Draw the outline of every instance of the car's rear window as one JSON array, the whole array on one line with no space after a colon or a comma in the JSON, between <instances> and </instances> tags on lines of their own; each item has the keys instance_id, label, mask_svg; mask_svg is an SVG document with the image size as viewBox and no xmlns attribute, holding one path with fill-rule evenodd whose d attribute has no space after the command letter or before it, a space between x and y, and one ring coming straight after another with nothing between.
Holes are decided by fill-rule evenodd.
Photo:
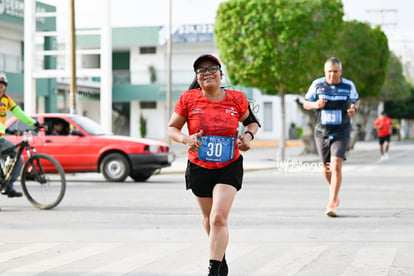
<instances>
[{"instance_id":1,"label":"car's rear window","mask_svg":"<svg viewBox=\"0 0 414 276\"><path fill-rule=\"evenodd\" d=\"M76 116L74 116L70 118L87 132L92 135L110 135L114 134L110 132L105 130L97 123L90 119L86 117Z\"/></svg>"}]
</instances>

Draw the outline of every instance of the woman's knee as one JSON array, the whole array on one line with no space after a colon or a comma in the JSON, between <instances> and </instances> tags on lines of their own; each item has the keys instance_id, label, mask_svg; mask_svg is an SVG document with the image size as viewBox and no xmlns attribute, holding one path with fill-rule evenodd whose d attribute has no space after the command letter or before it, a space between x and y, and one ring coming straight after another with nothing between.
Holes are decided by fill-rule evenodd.
<instances>
[{"instance_id":1,"label":"woman's knee","mask_svg":"<svg viewBox=\"0 0 414 276\"><path fill-rule=\"evenodd\" d=\"M213 226L219 227L226 226L227 224L227 214L226 216L223 212L217 211L216 212L212 212L212 213L209 219L210 219L210 225Z\"/></svg>"}]
</instances>

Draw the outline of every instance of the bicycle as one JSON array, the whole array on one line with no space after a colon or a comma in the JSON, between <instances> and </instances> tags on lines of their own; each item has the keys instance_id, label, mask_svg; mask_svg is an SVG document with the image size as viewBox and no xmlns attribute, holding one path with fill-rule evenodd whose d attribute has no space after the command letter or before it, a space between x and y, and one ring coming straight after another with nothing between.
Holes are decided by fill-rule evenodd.
<instances>
[{"instance_id":1,"label":"bicycle","mask_svg":"<svg viewBox=\"0 0 414 276\"><path fill-rule=\"evenodd\" d=\"M41 153L37 153L36 149L29 145L33 138L32 130L38 131L42 126L36 129L28 129L22 131L23 136L23 140L19 143L0 152L0 185L2 194L6 193L9 182L10 182L14 172L17 168L16 163L18 157L23 158L23 152L26 151L28 159L23 164L20 174L20 179L23 193L31 204L40 209L51 209L57 206L62 200L64 196L66 188L66 182L65 173L59 162L53 157L49 155ZM17 153L13 159L9 156L17 149ZM4 156L8 156L6 163L3 161Z\"/></svg>"}]
</instances>

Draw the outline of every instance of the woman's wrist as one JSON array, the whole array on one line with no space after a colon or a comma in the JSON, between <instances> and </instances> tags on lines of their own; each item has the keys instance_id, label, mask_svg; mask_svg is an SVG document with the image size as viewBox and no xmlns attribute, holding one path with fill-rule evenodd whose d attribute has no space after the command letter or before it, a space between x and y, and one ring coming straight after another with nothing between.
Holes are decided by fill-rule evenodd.
<instances>
[{"instance_id":1,"label":"woman's wrist","mask_svg":"<svg viewBox=\"0 0 414 276\"><path fill-rule=\"evenodd\" d=\"M188 141L190 137L191 136L188 136L184 134L183 135L181 139L181 143L185 145L187 145Z\"/></svg>"},{"instance_id":2,"label":"woman's wrist","mask_svg":"<svg viewBox=\"0 0 414 276\"><path fill-rule=\"evenodd\" d=\"M251 141L254 140L254 134L250 131L245 131L245 135L248 134L251 136Z\"/></svg>"}]
</instances>

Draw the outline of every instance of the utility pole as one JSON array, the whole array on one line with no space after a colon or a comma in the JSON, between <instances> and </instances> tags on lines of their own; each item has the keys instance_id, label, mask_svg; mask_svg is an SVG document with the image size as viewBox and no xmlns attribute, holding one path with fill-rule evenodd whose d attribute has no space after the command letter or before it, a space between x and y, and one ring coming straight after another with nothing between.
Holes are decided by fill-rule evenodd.
<instances>
[{"instance_id":1,"label":"utility pole","mask_svg":"<svg viewBox=\"0 0 414 276\"><path fill-rule=\"evenodd\" d=\"M24 52L25 56L24 61L24 110L29 114L34 114L36 111L36 80L33 76L34 68L34 63L35 41L36 24L35 15L35 0L28 0L24 2Z\"/></svg>"},{"instance_id":2,"label":"utility pole","mask_svg":"<svg viewBox=\"0 0 414 276\"><path fill-rule=\"evenodd\" d=\"M398 23L397 14L398 16L398 10L396 9L370 9L365 11L368 13L380 14L379 15L380 18L379 21L371 21L370 23L374 25L381 25L382 27L387 26L396 26Z\"/></svg>"},{"instance_id":3,"label":"utility pole","mask_svg":"<svg viewBox=\"0 0 414 276\"><path fill-rule=\"evenodd\" d=\"M168 26L167 53L167 68L167 93L166 97L167 105L167 125L172 112L172 105L171 101L172 95L172 33L171 35L172 29L172 0L169 0L169 7ZM171 139L170 139L167 134L167 140L169 145L171 145Z\"/></svg>"},{"instance_id":4,"label":"utility pole","mask_svg":"<svg viewBox=\"0 0 414 276\"><path fill-rule=\"evenodd\" d=\"M108 131L112 131L112 40L111 17L111 13L110 4L111 0L100 1L103 9L102 15L101 42L101 50L100 59L101 63L100 68L101 83L100 94L100 114L101 126Z\"/></svg>"},{"instance_id":5,"label":"utility pole","mask_svg":"<svg viewBox=\"0 0 414 276\"><path fill-rule=\"evenodd\" d=\"M70 22L70 69L71 67L70 74L70 114L77 114L76 97L77 86L76 81L76 39L75 16L75 0L69 0Z\"/></svg>"}]
</instances>

